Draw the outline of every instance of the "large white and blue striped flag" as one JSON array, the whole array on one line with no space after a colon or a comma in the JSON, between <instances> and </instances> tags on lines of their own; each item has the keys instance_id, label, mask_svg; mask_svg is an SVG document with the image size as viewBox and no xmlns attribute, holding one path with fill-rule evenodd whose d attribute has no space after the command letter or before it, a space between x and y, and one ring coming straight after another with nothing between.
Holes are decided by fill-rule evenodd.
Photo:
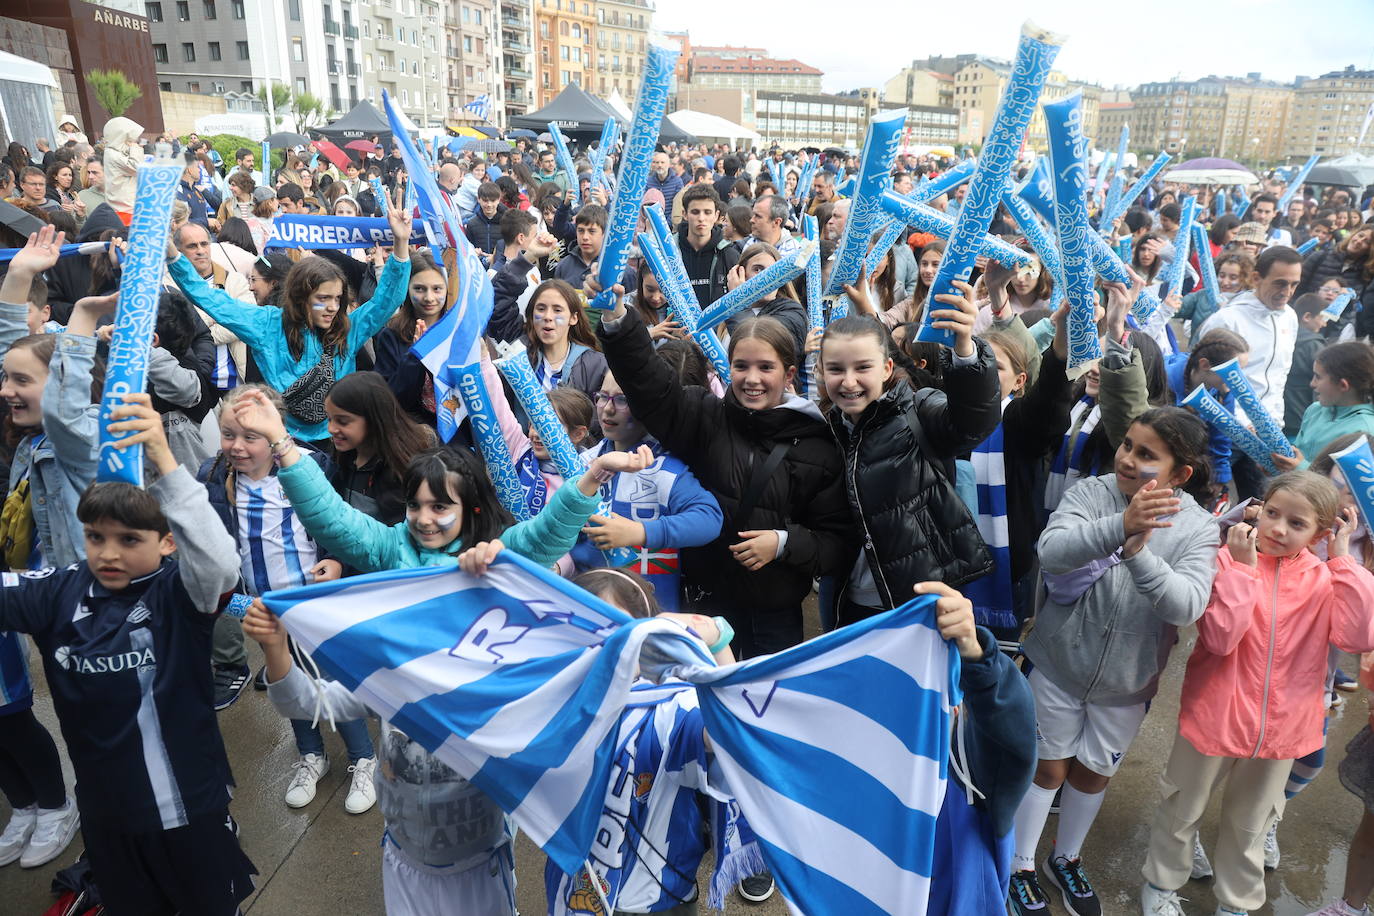
<instances>
[{"instance_id":1,"label":"large white and blue striped flag","mask_svg":"<svg viewBox=\"0 0 1374 916\"><path fill-rule=\"evenodd\" d=\"M489 795L569 874L579 870L592 846L615 753L615 730L636 678L640 646L651 633L661 634L659 642L710 664L705 649L668 621L637 621L511 551L504 551L485 577L472 577L451 566L380 573L269 593L263 600L316 662L374 710Z\"/></svg>"},{"instance_id":2,"label":"large white and blue striped flag","mask_svg":"<svg viewBox=\"0 0 1374 916\"><path fill-rule=\"evenodd\" d=\"M619 716L642 695L631 693L638 674L693 683L724 784L734 795L793 914L924 914L932 877L936 821L944 801L952 708L958 704L958 652L940 637L934 621L934 597L928 596L772 656L715 668L701 643L666 620L634 620L508 551L484 579L449 568L384 573L268 594L265 602L323 666L370 706L494 798L566 874L575 874L589 853L606 794Z\"/></svg>"},{"instance_id":3,"label":"large white and blue striped flag","mask_svg":"<svg viewBox=\"0 0 1374 916\"><path fill-rule=\"evenodd\" d=\"M441 193L433 174L405 130L389 94L383 90L384 107L415 192L420 215L428 228L431 244L451 246L455 250L458 275L458 291L452 308L411 347L411 351L430 372L434 380L437 426L442 441L449 441L466 413L466 408L457 393L456 368L475 365L479 362L481 341L494 306L494 296L489 276L462 228L462 223L447 197Z\"/></svg>"}]
</instances>

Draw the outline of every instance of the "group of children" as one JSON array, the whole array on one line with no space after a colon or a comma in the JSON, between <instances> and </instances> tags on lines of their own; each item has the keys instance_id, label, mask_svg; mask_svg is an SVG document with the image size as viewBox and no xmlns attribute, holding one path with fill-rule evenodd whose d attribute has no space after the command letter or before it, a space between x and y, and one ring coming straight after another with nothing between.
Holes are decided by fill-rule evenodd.
<instances>
[{"instance_id":1,"label":"group of children","mask_svg":"<svg viewBox=\"0 0 1374 916\"><path fill-rule=\"evenodd\" d=\"M387 722L374 749L365 706L297 651L257 598L269 591L374 571L457 564L478 575L502 548L556 570L635 617L664 613L692 628L721 663L781 651L803 641L803 604L818 586L824 624L842 627L936 592L941 632L959 645L971 742L956 751L969 793L961 868L932 881L932 912L1047 912L1041 874L1075 916L1103 912L1084 865L1086 841L1112 778L1142 725L1180 631L1195 626L1178 729L1144 864L1146 914L1181 914L1176 890L1198 873L1214 873L1221 915L1262 906L1266 851L1289 788L1321 768L1331 651L1374 651L1374 548L1332 453L1374 430L1374 349L1320 314L1343 283L1292 298L1313 266L1286 245L1214 258L1223 298L1160 296L1187 328L1134 327L1129 308L1172 248L1138 243L1136 285L1102 284L1103 360L1075 380L1068 373L1067 312L1040 262L1014 272L989 262L977 282L926 300L944 245L924 244L908 296L892 252L847 291L853 313L812 330L792 285L762 297L718 328L730 376L718 377L662 293L673 281L638 263L613 287L613 309L589 311L608 215L600 202L539 216L515 206L498 215L484 185L477 193L496 296L481 371L533 517L520 524L500 501L467 423L443 443L435 417L451 405L410 346L452 308L457 279L432 252L410 249L411 222L398 195L387 213L395 243L358 277L332 257L301 256L252 305L233 297L172 248L148 395L129 395L115 422L144 447L150 487L94 482L105 296L81 299L61 328L45 327L40 277L56 264L63 236L45 228L12 260L0 290L0 351L13 459L0 528L6 563L0 609L0 787L15 812L0 838L0 862L32 867L59 856L79 828L109 913L234 913L253 885L228 807L232 777L215 718L250 681L244 632L263 645L261 684L291 727L298 753L283 796L290 807L310 806L331 763L316 716L323 702L349 756L348 812L383 811L383 885L388 913L514 913L512 833L496 803ZM733 804L710 770L711 742L689 693L622 718L621 766L658 776L584 872L545 875L550 912L696 913L704 806ZM792 235L729 242L721 233L722 202L708 184L684 188L678 245L701 307L777 262ZM1265 407L1288 427L1298 453L1270 477L1179 402L1199 384L1231 410L1236 401L1216 367L1239 359ZM519 348L585 468L567 481L491 360ZM68 800L55 743L33 715L23 632L37 645L79 784ZM253 377L216 387L214 346L244 345ZM1224 785L1220 834L1209 858L1195 839L1210 797ZM1374 769L1367 729L1341 770ZM765 900L773 885L766 872L740 882L746 900ZM952 337L951 347L917 341L921 320ZM1329 913L1362 912L1358 881ZM1057 798L1054 844L1041 856L1041 836ZM283 266L255 260L255 281ZM1374 820L1355 839L1374 850ZM252 604L242 625L224 609Z\"/></svg>"}]
</instances>

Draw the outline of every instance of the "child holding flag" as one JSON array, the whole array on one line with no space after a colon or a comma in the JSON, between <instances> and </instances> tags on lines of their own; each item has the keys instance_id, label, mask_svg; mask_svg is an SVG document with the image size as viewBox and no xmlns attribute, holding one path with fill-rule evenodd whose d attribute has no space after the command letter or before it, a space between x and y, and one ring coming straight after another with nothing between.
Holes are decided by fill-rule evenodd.
<instances>
[{"instance_id":1,"label":"child holding flag","mask_svg":"<svg viewBox=\"0 0 1374 916\"><path fill-rule=\"evenodd\" d=\"M303 461L278 412L261 392L248 391L233 408L238 424L272 444L284 490L306 528L340 560L364 572L457 563L459 551L474 545L505 546L548 567L570 549L583 523L600 502L599 484L610 481L617 472L642 470L653 458L646 447L632 453L615 452L598 457L579 480L556 491L548 506L530 521L516 524L500 503L484 468L468 453L440 448L417 454L405 471L406 519L389 527L346 504L312 461ZM514 913L513 864L509 835L499 809L492 801L394 727L383 725L379 797L385 820L383 882L389 915L440 916L456 910L494 915ZM356 718L366 709L338 683L313 680L292 665L283 630L257 605L243 628L262 643L268 655L269 692L283 715L307 715L316 708L317 689L333 716Z\"/></svg>"}]
</instances>

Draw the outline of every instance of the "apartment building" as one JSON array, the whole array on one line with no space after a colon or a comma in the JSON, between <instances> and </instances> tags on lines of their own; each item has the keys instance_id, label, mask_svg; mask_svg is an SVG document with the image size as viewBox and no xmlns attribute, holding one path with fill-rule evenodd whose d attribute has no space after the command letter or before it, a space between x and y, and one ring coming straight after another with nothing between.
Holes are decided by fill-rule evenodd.
<instances>
[{"instance_id":1,"label":"apartment building","mask_svg":"<svg viewBox=\"0 0 1374 916\"><path fill-rule=\"evenodd\" d=\"M595 75L596 85L586 87L604 99L618 90L628 105L634 106L642 77L645 57L654 8L648 0L598 0L595 4L596 20Z\"/></svg>"}]
</instances>

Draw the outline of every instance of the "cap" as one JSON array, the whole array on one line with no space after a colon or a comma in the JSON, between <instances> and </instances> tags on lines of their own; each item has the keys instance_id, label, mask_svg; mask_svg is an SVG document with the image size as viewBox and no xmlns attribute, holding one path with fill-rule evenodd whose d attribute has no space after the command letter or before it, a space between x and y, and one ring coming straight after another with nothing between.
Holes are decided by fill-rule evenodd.
<instances>
[{"instance_id":1,"label":"cap","mask_svg":"<svg viewBox=\"0 0 1374 916\"><path fill-rule=\"evenodd\" d=\"M277 197L277 193L273 188L265 186L260 186L255 188L252 194L252 200L254 204L260 203Z\"/></svg>"},{"instance_id":2,"label":"cap","mask_svg":"<svg viewBox=\"0 0 1374 916\"><path fill-rule=\"evenodd\" d=\"M1236 230L1233 240L1238 242L1262 245L1268 243L1268 234L1264 227L1258 222L1250 221L1240 225Z\"/></svg>"}]
</instances>

